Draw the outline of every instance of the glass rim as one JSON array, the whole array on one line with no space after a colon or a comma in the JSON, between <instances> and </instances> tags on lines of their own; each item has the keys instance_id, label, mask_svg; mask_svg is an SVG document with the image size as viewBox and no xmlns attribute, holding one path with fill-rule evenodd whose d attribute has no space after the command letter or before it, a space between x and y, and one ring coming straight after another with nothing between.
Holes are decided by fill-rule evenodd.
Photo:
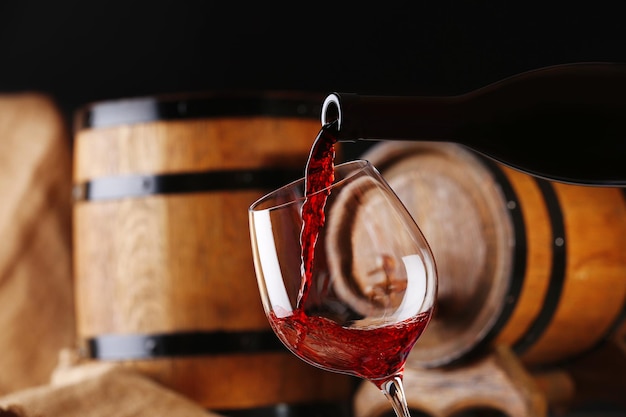
<instances>
[{"instance_id":1,"label":"glass rim","mask_svg":"<svg viewBox=\"0 0 626 417\"><path fill-rule=\"evenodd\" d=\"M292 199L279 204L275 204L264 208L257 208L260 204L287 189L292 187L297 184L304 182L305 177L301 177L278 188L265 194L250 205L248 209L249 212L258 212L268 210L273 210L299 202L304 201L307 197L303 196ZM353 165L357 167L339 180L334 180L331 185L308 195L309 196L316 195L320 193L336 187L357 174L368 168L373 166L370 161L363 159L356 159L333 166L335 170L348 167Z\"/></svg>"}]
</instances>

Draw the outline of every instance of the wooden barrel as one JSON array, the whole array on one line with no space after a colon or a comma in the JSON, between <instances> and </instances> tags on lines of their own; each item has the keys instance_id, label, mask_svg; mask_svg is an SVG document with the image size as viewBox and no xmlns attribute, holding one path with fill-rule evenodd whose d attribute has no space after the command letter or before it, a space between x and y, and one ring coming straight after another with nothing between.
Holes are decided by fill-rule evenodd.
<instances>
[{"instance_id":1,"label":"wooden barrel","mask_svg":"<svg viewBox=\"0 0 626 417\"><path fill-rule=\"evenodd\" d=\"M321 126L319 120L320 97L299 94L253 93L249 94L204 94L130 99L92 104L77 112L73 179L75 194L73 217L75 250L74 259L77 330L88 357L98 361L113 360L129 365L210 409L243 415L263 410L263 416L301 406L337 415L349 403L355 382L348 377L323 371L302 362L283 347L271 330L262 307L254 273L246 208L264 193L302 175L310 148Z\"/></svg>"},{"instance_id":2,"label":"wooden barrel","mask_svg":"<svg viewBox=\"0 0 626 417\"><path fill-rule=\"evenodd\" d=\"M624 189L605 187L587 187L546 181L507 168L458 145L446 143L381 142L368 150L363 157L376 165L413 215L432 247L439 273L439 288L434 318L409 357L410 366L433 367L457 364L490 346L501 344L510 346L526 366L535 366L562 363L584 353L603 342L623 321L626 299L626 203Z\"/></svg>"}]
</instances>

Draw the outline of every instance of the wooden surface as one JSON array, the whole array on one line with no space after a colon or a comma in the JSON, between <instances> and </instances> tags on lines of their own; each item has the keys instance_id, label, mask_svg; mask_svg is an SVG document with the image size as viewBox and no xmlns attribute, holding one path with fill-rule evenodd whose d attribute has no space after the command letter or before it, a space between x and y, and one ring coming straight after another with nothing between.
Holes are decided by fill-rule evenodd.
<instances>
[{"instance_id":1,"label":"wooden surface","mask_svg":"<svg viewBox=\"0 0 626 417\"><path fill-rule=\"evenodd\" d=\"M69 136L59 111L52 99L40 94L23 93L10 95L0 95L0 174L0 235L3 239L0 248L0 394L46 383L56 363L60 349L75 346L75 322L71 262L71 162Z\"/></svg>"},{"instance_id":2,"label":"wooden surface","mask_svg":"<svg viewBox=\"0 0 626 417\"><path fill-rule=\"evenodd\" d=\"M561 368L570 376L576 388L575 395L568 401L561 404L561 409L565 411L573 410L584 407L588 408L600 405L622 411L626 416L626 323L613 336L610 340L597 348L562 365Z\"/></svg>"},{"instance_id":3,"label":"wooden surface","mask_svg":"<svg viewBox=\"0 0 626 417\"><path fill-rule=\"evenodd\" d=\"M183 194L162 195L105 201L85 201L74 204L75 268L78 332L81 339L105 334L170 333L181 331L271 331L263 310L254 272L248 227L247 208L267 190L226 190ZM319 121L311 119L263 117L259 116L243 118L214 118L165 121L78 131L75 144L74 182L79 183L104 176L211 171L232 169L285 168L304 169L310 148L320 128ZM126 361L126 365L137 369L210 409L227 409L267 406L273 404L348 400L353 388L353 379L323 371L306 364L285 350L273 353L207 355L139 361Z\"/></svg>"},{"instance_id":4,"label":"wooden surface","mask_svg":"<svg viewBox=\"0 0 626 417\"><path fill-rule=\"evenodd\" d=\"M464 413L482 411L489 415L496 411L510 417L602 415L600 410L605 408L609 410L606 415L616 416L626 410L626 353L620 345L618 338L614 337L601 347L562 364L531 370L505 345L498 345L478 358L461 366L432 369L424 369L409 366L406 371L405 382L405 393L411 409L420 411L431 417L450 417ZM383 395L373 384L364 382L359 388L355 397L355 417L375 417L390 415L390 407Z\"/></svg>"},{"instance_id":5,"label":"wooden surface","mask_svg":"<svg viewBox=\"0 0 626 417\"><path fill-rule=\"evenodd\" d=\"M410 409L419 411L433 417L450 417L464 411L480 409L498 410L510 417L543 417L547 415L547 403L545 397L531 376L511 351L505 347L499 347L491 353L464 367L449 369L420 369L408 367L405 371L404 382L406 398ZM380 417L391 409L387 399L373 384L366 382L361 385L355 397L355 417Z\"/></svg>"}]
</instances>

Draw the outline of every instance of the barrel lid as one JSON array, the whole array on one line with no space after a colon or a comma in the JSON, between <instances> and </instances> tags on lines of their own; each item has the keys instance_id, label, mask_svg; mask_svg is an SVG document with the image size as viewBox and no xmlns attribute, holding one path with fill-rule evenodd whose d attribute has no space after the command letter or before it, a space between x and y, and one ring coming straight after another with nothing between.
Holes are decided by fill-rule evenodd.
<instances>
[{"instance_id":1,"label":"barrel lid","mask_svg":"<svg viewBox=\"0 0 626 417\"><path fill-rule=\"evenodd\" d=\"M417 258L415 254L427 249L426 245L420 245L414 229L408 229L405 221L410 221L410 217L392 204L386 192L382 192L378 181L371 177L364 176L342 186L336 196L332 197L334 202L327 214L326 225L326 257L332 280L333 289L350 307L360 325L373 324L393 310L402 315L398 309L405 303L404 294L410 281L415 294L421 293L420 297L410 300L412 306L421 306L419 311L426 312L432 305L432 287L421 277L434 272L428 260L420 259L423 274L412 275L420 278L412 279L407 274L407 263L418 266L412 260ZM414 268L410 268L414 273L419 272Z\"/></svg>"},{"instance_id":2,"label":"barrel lid","mask_svg":"<svg viewBox=\"0 0 626 417\"><path fill-rule=\"evenodd\" d=\"M225 91L223 92L207 92L168 94L97 101L86 105L76 111L74 117L74 125L75 131L92 128L98 128L163 120L190 119L196 118L252 116L299 117L320 120L321 108L324 96L315 93L278 91Z\"/></svg>"},{"instance_id":3,"label":"barrel lid","mask_svg":"<svg viewBox=\"0 0 626 417\"><path fill-rule=\"evenodd\" d=\"M514 244L514 228L501 185L483 159L468 149L456 144L427 142L398 142L386 141L374 146L362 156L376 166L415 219L430 245L437 264L439 284L435 311L430 325L418 341L408 359L409 363L422 367L431 367L451 364L467 357L482 345L502 315L505 302L511 290Z\"/></svg>"}]
</instances>

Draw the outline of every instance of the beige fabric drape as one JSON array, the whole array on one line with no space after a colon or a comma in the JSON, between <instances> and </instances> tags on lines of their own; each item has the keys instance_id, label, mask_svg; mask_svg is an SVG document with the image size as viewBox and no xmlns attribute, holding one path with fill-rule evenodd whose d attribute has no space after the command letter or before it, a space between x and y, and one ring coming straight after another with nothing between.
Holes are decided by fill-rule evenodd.
<instances>
[{"instance_id":1,"label":"beige fabric drape","mask_svg":"<svg viewBox=\"0 0 626 417\"><path fill-rule=\"evenodd\" d=\"M218 415L206 410L198 404L171 390L165 388L153 381L129 368L110 362L81 362L73 350L61 351L59 364L53 373L49 384L22 390L0 398L0 417L4 417L1 410L18 412L20 417L162 417L209 417Z\"/></svg>"},{"instance_id":2,"label":"beige fabric drape","mask_svg":"<svg viewBox=\"0 0 626 417\"><path fill-rule=\"evenodd\" d=\"M56 367L60 349L72 346L75 342L74 308L71 269L71 169L70 144L66 127L60 112L52 100L42 94L17 93L0 95L0 395L48 382L51 371Z\"/></svg>"}]
</instances>

